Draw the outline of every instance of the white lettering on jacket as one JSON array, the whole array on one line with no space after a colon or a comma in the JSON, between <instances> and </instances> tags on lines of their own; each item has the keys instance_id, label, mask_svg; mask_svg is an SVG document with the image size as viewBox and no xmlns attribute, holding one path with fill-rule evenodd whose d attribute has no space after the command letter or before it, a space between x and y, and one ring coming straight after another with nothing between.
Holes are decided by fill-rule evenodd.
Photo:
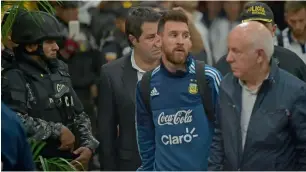
<instances>
[{"instance_id":1,"label":"white lettering on jacket","mask_svg":"<svg viewBox=\"0 0 306 172\"><path fill-rule=\"evenodd\" d=\"M182 110L177 112L175 113L177 114L166 115L163 111L158 117L158 125L162 126L163 125L176 125L181 124L188 123L192 122L192 114L191 116L192 110Z\"/></svg>"}]
</instances>

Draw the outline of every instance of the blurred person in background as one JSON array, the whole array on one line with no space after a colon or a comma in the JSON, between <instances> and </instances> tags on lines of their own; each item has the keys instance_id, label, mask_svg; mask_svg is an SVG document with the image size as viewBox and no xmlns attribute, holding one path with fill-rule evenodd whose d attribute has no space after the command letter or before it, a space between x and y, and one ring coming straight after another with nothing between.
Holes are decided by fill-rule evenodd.
<instances>
[{"instance_id":1,"label":"blurred person in background","mask_svg":"<svg viewBox=\"0 0 306 172\"><path fill-rule=\"evenodd\" d=\"M98 83L99 71L103 61L103 58L101 53L94 44L95 40L86 26L87 25L79 24L78 28L73 28L79 30L79 33L75 33L78 35L69 35L70 29L68 24L72 21L78 21L78 8L81 2L77 1L62 1L64 2L54 4L56 17L59 21L63 30L65 37L64 41L58 42L60 50L59 51L59 59L63 60L68 66L71 77L73 87L77 95L81 101L84 107L85 112L88 114L91 120L92 124L93 133L96 134L96 119L95 104L95 100L98 94L97 83Z\"/></svg>"},{"instance_id":2,"label":"blurred person in background","mask_svg":"<svg viewBox=\"0 0 306 172\"><path fill-rule=\"evenodd\" d=\"M31 149L27 139L27 137L22 124L16 113L9 109L5 104L1 103L1 160L2 166L1 170L6 171L35 171L35 163L34 165Z\"/></svg>"},{"instance_id":3,"label":"blurred person in background","mask_svg":"<svg viewBox=\"0 0 306 172\"><path fill-rule=\"evenodd\" d=\"M13 42L11 38L12 33L10 30L8 34L6 37L2 37L2 41L1 43L3 47L2 46L1 55L1 100L4 101L8 101L10 98L11 97L9 89L8 80L5 76L6 71L13 69L15 66L15 59L14 55L13 48L19 46ZM5 26L7 19L10 14L13 15L10 8L3 14L1 23L2 29L4 25ZM17 13L15 18L18 18L18 16L25 12L24 10L20 9L18 9ZM12 27L14 24L13 22Z\"/></svg>"},{"instance_id":4,"label":"blurred person in background","mask_svg":"<svg viewBox=\"0 0 306 172\"><path fill-rule=\"evenodd\" d=\"M116 16L112 9L115 8L109 5L109 4L114 2L110 1L102 1L97 5L99 6L89 8L88 11L91 17L91 20L89 26L90 31L94 37L95 39L96 44L99 48L99 51L103 52L102 51L104 45L105 39L111 35L111 33L116 27L115 20L116 22ZM103 56L104 63L101 64L103 64L107 63L106 58L105 60Z\"/></svg>"},{"instance_id":5,"label":"blurred person in background","mask_svg":"<svg viewBox=\"0 0 306 172\"><path fill-rule=\"evenodd\" d=\"M224 12L225 10L225 17L216 17L211 23L209 30L210 35L209 40L211 44L211 48L214 64L225 54L227 53L227 37L230 31L236 26L240 23L239 19L241 11L242 11L242 5L240 1L224 1L223 3L222 1Z\"/></svg>"},{"instance_id":6,"label":"blurred person in background","mask_svg":"<svg viewBox=\"0 0 306 172\"><path fill-rule=\"evenodd\" d=\"M288 27L281 32L283 33L279 36L278 40L278 44L292 51L299 55L299 56L306 64L306 2L302 1L287 1L285 4L285 19L288 25Z\"/></svg>"},{"instance_id":7,"label":"blurred person in background","mask_svg":"<svg viewBox=\"0 0 306 172\"><path fill-rule=\"evenodd\" d=\"M12 67L14 58L13 47L14 47L18 46L11 40L11 32L9 32L7 36L8 37L2 37L2 41L1 43L3 47L1 53L1 65L2 71L8 69ZM6 22L8 16L9 16L11 9L7 9L9 10L5 11L3 17L1 21L1 26L3 29L3 27ZM20 10L17 15L19 15L23 12L25 11L21 10Z\"/></svg>"},{"instance_id":8,"label":"blurred person in background","mask_svg":"<svg viewBox=\"0 0 306 172\"><path fill-rule=\"evenodd\" d=\"M188 17L189 23L188 27L190 32L192 45L191 52L198 60L204 60L206 63L211 65L213 61L212 58L211 53L211 49L209 43L209 33L207 27L202 23L203 14L197 10L197 9L199 2L197 1L173 1L173 9L178 10L182 10L186 15ZM205 56L205 59L203 59L203 56ZM202 53L205 52L204 54Z\"/></svg>"},{"instance_id":9,"label":"blurred person in background","mask_svg":"<svg viewBox=\"0 0 306 172\"><path fill-rule=\"evenodd\" d=\"M241 12L241 22L253 21L257 21L265 25L271 33L274 38L275 32L277 27L274 21L274 17L273 13L271 9L267 4L260 2L249 2L245 4L242 14ZM274 53L272 57L275 59L278 66L283 69L300 79L306 82L306 65L300 58L297 54L287 49L280 46L274 46ZM226 60L226 54L216 63L215 67L225 76L226 74L231 72L230 67ZM260 10L266 12L261 14Z\"/></svg>"},{"instance_id":10,"label":"blurred person in background","mask_svg":"<svg viewBox=\"0 0 306 172\"><path fill-rule=\"evenodd\" d=\"M168 9L168 10L172 9L173 5L173 2L175 1L155 1L158 2L158 3L161 8Z\"/></svg>"},{"instance_id":11,"label":"blurred person in background","mask_svg":"<svg viewBox=\"0 0 306 172\"><path fill-rule=\"evenodd\" d=\"M170 8L170 5L169 8L166 8L162 6L162 3L164 2L160 1L141 1L143 2L139 3L139 6L142 7L150 7L157 11L158 12L164 11ZM169 1L164 1L167 2L171 2Z\"/></svg>"},{"instance_id":12,"label":"blurred person in background","mask_svg":"<svg viewBox=\"0 0 306 172\"><path fill-rule=\"evenodd\" d=\"M221 1L206 1L204 7L204 12L202 20L204 24L207 28L210 28L211 23L216 19L222 16L221 14L222 10L222 5Z\"/></svg>"},{"instance_id":13,"label":"blurred person in background","mask_svg":"<svg viewBox=\"0 0 306 172\"><path fill-rule=\"evenodd\" d=\"M113 12L116 17L115 22L116 27L112 30L106 39L104 40L103 45L101 50L103 55L107 62L110 62L117 59L127 55L131 52L131 49L129 45L128 40L125 34L125 26L126 18L128 15L128 8L124 8L121 4L119 7L116 7L112 9Z\"/></svg>"},{"instance_id":14,"label":"blurred person in background","mask_svg":"<svg viewBox=\"0 0 306 172\"><path fill-rule=\"evenodd\" d=\"M102 66L99 87L98 110L98 137L100 142L99 155L101 170L111 171L112 170L135 171L141 164L136 140L135 123L135 91L137 82L140 80L145 72L151 70L160 64L161 53L160 48L155 45L155 42L160 14L151 8L147 7L136 7L130 9L130 10L125 23L125 32L132 50L131 54L111 62Z\"/></svg>"}]
</instances>

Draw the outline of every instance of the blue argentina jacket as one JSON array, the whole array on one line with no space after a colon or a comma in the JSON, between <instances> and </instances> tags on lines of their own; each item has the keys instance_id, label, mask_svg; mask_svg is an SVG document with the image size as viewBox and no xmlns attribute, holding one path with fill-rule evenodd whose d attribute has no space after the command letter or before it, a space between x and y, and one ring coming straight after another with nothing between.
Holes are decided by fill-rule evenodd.
<instances>
[{"instance_id":1,"label":"blue argentina jacket","mask_svg":"<svg viewBox=\"0 0 306 172\"><path fill-rule=\"evenodd\" d=\"M196 89L191 89L196 86L195 61L190 55L187 59L187 72L176 74L170 73L162 64L153 71L150 84L151 88L151 102L152 116L146 109L140 93L140 83L137 84L136 97L136 125L137 139L142 165L138 170L150 171L155 170L160 171L168 171L207 170L208 157L213 131L213 122L209 121L206 117L200 95ZM218 71L210 66L206 66L205 69L206 78L212 91L212 104L216 104L221 77Z\"/></svg>"}]
</instances>

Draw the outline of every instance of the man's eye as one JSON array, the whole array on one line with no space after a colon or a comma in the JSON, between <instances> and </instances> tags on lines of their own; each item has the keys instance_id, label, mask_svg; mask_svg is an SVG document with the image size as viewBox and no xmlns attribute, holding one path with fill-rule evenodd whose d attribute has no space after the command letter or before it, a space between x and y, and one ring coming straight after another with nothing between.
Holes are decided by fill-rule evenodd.
<instances>
[{"instance_id":1,"label":"man's eye","mask_svg":"<svg viewBox=\"0 0 306 172\"><path fill-rule=\"evenodd\" d=\"M189 34L185 34L184 33L183 38L187 39L191 37L190 36Z\"/></svg>"}]
</instances>

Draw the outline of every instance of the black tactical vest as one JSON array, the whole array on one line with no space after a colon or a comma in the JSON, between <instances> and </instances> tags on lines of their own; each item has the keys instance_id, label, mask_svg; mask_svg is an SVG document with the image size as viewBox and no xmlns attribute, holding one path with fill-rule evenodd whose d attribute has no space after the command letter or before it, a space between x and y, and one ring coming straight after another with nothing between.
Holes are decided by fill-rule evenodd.
<instances>
[{"instance_id":1,"label":"black tactical vest","mask_svg":"<svg viewBox=\"0 0 306 172\"><path fill-rule=\"evenodd\" d=\"M60 122L66 125L73 123L72 119L74 102L74 98L72 97L70 84L69 82L70 76L66 71L58 70L58 72L47 75L41 74L26 74L26 78L27 85L26 83L27 93L27 105L29 109L29 115L33 117L42 119L48 121L56 122Z\"/></svg>"}]
</instances>

